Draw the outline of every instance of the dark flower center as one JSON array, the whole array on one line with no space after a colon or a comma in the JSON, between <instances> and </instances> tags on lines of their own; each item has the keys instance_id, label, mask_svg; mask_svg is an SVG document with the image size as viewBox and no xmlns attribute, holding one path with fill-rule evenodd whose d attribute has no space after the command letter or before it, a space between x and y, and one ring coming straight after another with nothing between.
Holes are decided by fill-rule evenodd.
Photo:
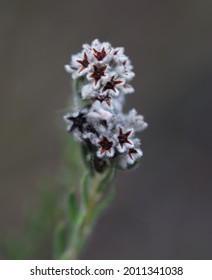
<instances>
[{"instance_id":1,"label":"dark flower center","mask_svg":"<svg viewBox=\"0 0 212 280\"><path fill-rule=\"evenodd\" d=\"M95 67L97 68L94 70L93 77L94 79L99 80L104 74L104 69L102 67L100 68Z\"/></svg>"},{"instance_id":2,"label":"dark flower center","mask_svg":"<svg viewBox=\"0 0 212 280\"><path fill-rule=\"evenodd\" d=\"M119 142L121 144L123 144L127 142L128 138L129 137L124 134L122 134L118 136Z\"/></svg>"},{"instance_id":3,"label":"dark flower center","mask_svg":"<svg viewBox=\"0 0 212 280\"><path fill-rule=\"evenodd\" d=\"M73 124L70 130L71 133L74 129L79 128L77 129L81 132L83 132L83 126L86 122L86 117L85 119L84 114L80 113L77 117L72 117L74 116L67 118L73 122Z\"/></svg>"},{"instance_id":4,"label":"dark flower center","mask_svg":"<svg viewBox=\"0 0 212 280\"><path fill-rule=\"evenodd\" d=\"M133 159L132 156L132 154L137 154L138 153L134 148L130 148L128 152L129 155L131 159Z\"/></svg>"},{"instance_id":5,"label":"dark flower center","mask_svg":"<svg viewBox=\"0 0 212 280\"><path fill-rule=\"evenodd\" d=\"M123 81L118 80L114 80L114 76L113 76L110 81L107 82L103 89L103 92L109 89L114 90L112 91L116 92L115 87L116 85L121 83Z\"/></svg>"},{"instance_id":6,"label":"dark flower center","mask_svg":"<svg viewBox=\"0 0 212 280\"><path fill-rule=\"evenodd\" d=\"M102 103L104 100L106 102L109 107L110 105L110 101L111 97L107 95L106 96L102 96L100 95L96 97L95 100L97 100Z\"/></svg>"},{"instance_id":7,"label":"dark flower center","mask_svg":"<svg viewBox=\"0 0 212 280\"><path fill-rule=\"evenodd\" d=\"M84 70L84 69L88 67L89 64L87 55L84 51L84 56L83 60L78 60L76 61L82 65L82 66L80 70L78 71L80 72Z\"/></svg>"},{"instance_id":8,"label":"dark flower center","mask_svg":"<svg viewBox=\"0 0 212 280\"><path fill-rule=\"evenodd\" d=\"M123 147L123 144L126 143L131 144L129 145L133 144L128 140L128 138L130 135L132 131L130 129L128 132L124 133L123 132L121 127L119 130L119 136L117 137L121 146Z\"/></svg>"},{"instance_id":9,"label":"dark flower center","mask_svg":"<svg viewBox=\"0 0 212 280\"><path fill-rule=\"evenodd\" d=\"M106 55L105 48L104 48L100 51L102 52L100 52L95 49L93 49L94 51L94 55L97 60L100 61L104 59Z\"/></svg>"},{"instance_id":10,"label":"dark flower center","mask_svg":"<svg viewBox=\"0 0 212 280\"><path fill-rule=\"evenodd\" d=\"M113 145L113 142L108 140L106 137L103 137L103 140L99 142L99 143L104 150L110 150Z\"/></svg>"},{"instance_id":11,"label":"dark flower center","mask_svg":"<svg viewBox=\"0 0 212 280\"><path fill-rule=\"evenodd\" d=\"M106 83L108 84L105 85L105 90L108 89L113 89L115 85L114 81L110 81Z\"/></svg>"},{"instance_id":12,"label":"dark flower center","mask_svg":"<svg viewBox=\"0 0 212 280\"><path fill-rule=\"evenodd\" d=\"M84 60L80 62L84 68L87 68L89 64L88 60L86 59L84 59Z\"/></svg>"}]
</instances>

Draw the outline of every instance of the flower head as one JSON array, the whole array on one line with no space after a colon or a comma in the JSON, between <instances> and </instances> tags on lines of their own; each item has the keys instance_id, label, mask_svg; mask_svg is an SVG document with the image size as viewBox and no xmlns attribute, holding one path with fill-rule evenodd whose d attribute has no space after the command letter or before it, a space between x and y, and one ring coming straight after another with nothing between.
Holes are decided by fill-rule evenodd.
<instances>
[{"instance_id":1,"label":"flower head","mask_svg":"<svg viewBox=\"0 0 212 280\"><path fill-rule=\"evenodd\" d=\"M72 78L76 80L80 86L78 90L79 94L78 98L84 100L84 105L76 112L65 115L64 119L67 124L67 130L75 135L75 137L87 146L89 155L89 160L95 162L95 166L98 161L107 165L115 164L119 168L125 169L137 163L142 154L140 147L140 140L134 135L147 127L142 115L138 115L136 110L132 109L128 114L123 113L123 106L126 94L134 92L133 88L129 83L134 76L133 68L129 59L124 53L124 48L113 48L110 43L104 42L102 43L95 39L91 44L84 44L81 52L71 57L70 64L65 66L66 71L72 74Z\"/></svg>"},{"instance_id":2,"label":"flower head","mask_svg":"<svg viewBox=\"0 0 212 280\"><path fill-rule=\"evenodd\" d=\"M66 71L72 74L72 78L75 79L82 77L85 79L82 88L83 98L92 98L94 94L94 90L96 96L103 94L107 94L110 96L116 96L120 94L125 94L133 92L133 88L129 84L133 77L134 77L133 68L129 59L124 53L124 48L113 48L109 42L100 43L97 39L90 44L84 44L81 52L76 55L73 55L71 58L70 64L65 66ZM87 88L92 89L88 92ZM86 90L83 88L86 87Z\"/></svg>"}]
</instances>

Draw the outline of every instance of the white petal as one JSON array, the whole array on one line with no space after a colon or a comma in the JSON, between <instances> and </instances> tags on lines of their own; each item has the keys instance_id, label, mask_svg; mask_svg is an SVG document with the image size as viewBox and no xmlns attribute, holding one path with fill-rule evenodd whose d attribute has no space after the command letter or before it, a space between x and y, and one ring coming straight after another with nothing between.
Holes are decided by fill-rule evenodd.
<instances>
[{"instance_id":1,"label":"white petal","mask_svg":"<svg viewBox=\"0 0 212 280\"><path fill-rule=\"evenodd\" d=\"M65 71L69 73L73 73L73 69L71 69L70 65L64 65Z\"/></svg>"},{"instance_id":2,"label":"white petal","mask_svg":"<svg viewBox=\"0 0 212 280\"><path fill-rule=\"evenodd\" d=\"M82 94L82 99L85 99L94 97L96 94L96 93L93 89L93 88L92 84L88 84L82 87L82 89L81 96Z\"/></svg>"}]
</instances>

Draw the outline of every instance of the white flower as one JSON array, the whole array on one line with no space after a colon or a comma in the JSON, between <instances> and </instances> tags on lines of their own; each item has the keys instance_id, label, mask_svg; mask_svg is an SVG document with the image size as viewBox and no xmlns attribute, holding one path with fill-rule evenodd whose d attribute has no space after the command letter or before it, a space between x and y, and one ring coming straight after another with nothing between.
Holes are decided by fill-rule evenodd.
<instances>
[{"instance_id":1,"label":"white flower","mask_svg":"<svg viewBox=\"0 0 212 280\"><path fill-rule=\"evenodd\" d=\"M130 148L127 152L126 158L127 156L127 162L130 164L134 164L136 160L142 156L143 154L143 153L140 149Z\"/></svg>"},{"instance_id":2,"label":"white flower","mask_svg":"<svg viewBox=\"0 0 212 280\"><path fill-rule=\"evenodd\" d=\"M90 71L92 67L91 63L91 59L89 57L87 52L83 52L83 51L76 55L72 55L70 63L70 65L65 65L65 70L70 73L72 73L73 80L84 75Z\"/></svg>"},{"instance_id":3,"label":"white flower","mask_svg":"<svg viewBox=\"0 0 212 280\"><path fill-rule=\"evenodd\" d=\"M133 129L124 129L119 125L117 125L117 134L116 132L115 136L117 139L118 143L116 147L117 147L117 149L120 153L124 153L128 148L133 148L134 146L132 137L133 135Z\"/></svg>"},{"instance_id":4,"label":"white flower","mask_svg":"<svg viewBox=\"0 0 212 280\"><path fill-rule=\"evenodd\" d=\"M114 155L114 142L106 137L106 136L103 135L102 137L97 143L99 147L99 148L97 152L97 157L101 158L106 156L107 157L113 157Z\"/></svg>"},{"instance_id":5,"label":"white flower","mask_svg":"<svg viewBox=\"0 0 212 280\"><path fill-rule=\"evenodd\" d=\"M86 124L86 114L88 113L88 109L87 108L83 108L85 109L79 110L73 113L69 113L67 114L63 117L65 122L66 122L67 126L67 131L69 132L73 132L71 131L77 132L75 131L82 133L84 129L84 125Z\"/></svg>"},{"instance_id":6,"label":"white flower","mask_svg":"<svg viewBox=\"0 0 212 280\"><path fill-rule=\"evenodd\" d=\"M112 58L113 54L112 53L112 48L110 43L106 42L100 43L98 39L97 39L93 41L91 45L91 50L92 48L94 59L95 57L95 62L99 63L100 64L104 64L109 63Z\"/></svg>"},{"instance_id":7,"label":"white flower","mask_svg":"<svg viewBox=\"0 0 212 280\"><path fill-rule=\"evenodd\" d=\"M102 90L102 94L108 95L111 96L116 96L120 95L118 94L124 91L123 83L124 85L124 80L122 80L117 77L116 78L116 73L113 72L111 75L111 77L106 79L103 78L104 83L105 82L103 87Z\"/></svg>"},{"instance_id":8,"label":"white flower","mask_svg":"<svg viewBox=\"0 0 212 280\"><path fill-rule=\"evenodd\" d=\"M93 67L91 71L90 70L86 76L87 80L92 83L93 87L95 90L100 88L101 84L101 83L103 79L104 78L108 79L109 75L107 74L109 73L108 66L106 65L101 66L97 65L93 65Z\"/></svg>"},{"instance_id":9,"label":"white flower","mask_svg":"<svg viewBox=\"0 0 212 280\"><path fill-rule=\"evenodd\" d=\"M107 109L111 108L112 110L111 101L111 97L108 95L101 95L101 94L97 96L96 95L95 100L101 103L103 105L101 106Z\"/></svg>"}]
</instances>

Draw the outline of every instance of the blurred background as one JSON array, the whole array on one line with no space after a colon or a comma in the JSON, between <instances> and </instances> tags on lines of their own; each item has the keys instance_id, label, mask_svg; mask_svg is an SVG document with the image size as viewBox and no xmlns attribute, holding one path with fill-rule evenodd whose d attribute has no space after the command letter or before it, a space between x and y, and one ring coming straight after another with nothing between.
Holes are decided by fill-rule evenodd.
<instances>
[{"instance_id":1,"label":"blurred background","mask_svg":"<svg viewBox=\"0 0 212 280\"><path fill-rule=\"evenodd\" d=\"M126 110L133 107L144 115L150 127L141 134L144 154L140 167L130 172L120 172L116 181L117 195L113 203L98 223L87 249L82 258L87 259L212 259L212 132L211 117L212 91L212 1L185 0L181 1L167 0L96 1L98 0L80 1L39 0L35 1L19 0L0 0L0 30L1 34L0 53L0 85L1 89L0 116L1 135L0 140L0 153L1 157L0 182L0 257L4 259L3 244L6 236L22 228L24 221L23 213L29 210L31 205L35 205L38 198L38 181L43 177L51 177L59 172L62 161L63 145L57 123L66 129L62 119L63 110L67 108L67 101L71 92L68 74L64 70L64 64L68 63L71 55L81 50L81 44L89 42L98 37L101 41L109 41L115 47L124 46L126 53L132 61L136 75L133 84L136 90L133 95L128 96ZM49 252L45 250L41 258L49 258Z\"/></svg>"}]
</instances>

